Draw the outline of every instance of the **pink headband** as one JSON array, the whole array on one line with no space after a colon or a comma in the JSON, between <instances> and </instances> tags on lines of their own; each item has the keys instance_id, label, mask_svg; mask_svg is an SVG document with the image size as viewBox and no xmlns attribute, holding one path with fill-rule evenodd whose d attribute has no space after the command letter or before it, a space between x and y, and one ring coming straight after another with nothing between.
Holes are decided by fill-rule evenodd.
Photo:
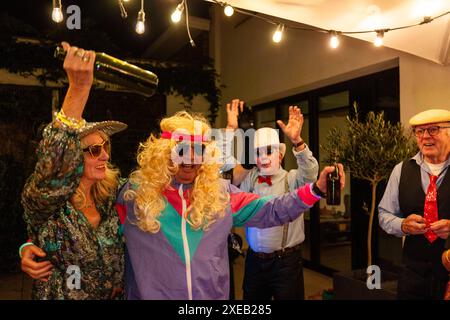
<instances>
[{"instance_id":1,"label":"pink headband","mask_svg":"<svg viewBox=\"0 0 450 320\"><path fill-rule=\"evenodd\" d=\"M168 139L177 138L173 140L182 141L201 142L208 142L209 140L205 137L201 135L190 135L179 133L174 133L166 131L161 132L161 138L164 139Z\"/></svg>"}]
</instances>

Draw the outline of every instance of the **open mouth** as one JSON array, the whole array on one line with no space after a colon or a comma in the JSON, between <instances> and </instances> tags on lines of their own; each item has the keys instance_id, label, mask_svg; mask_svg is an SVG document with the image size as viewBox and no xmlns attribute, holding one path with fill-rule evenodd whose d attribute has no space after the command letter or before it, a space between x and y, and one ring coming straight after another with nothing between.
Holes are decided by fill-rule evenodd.
<instances>
[{"instance_id":1,"label":"open mouth","mask_svg":"<svg viewBox=\"0 0 450 320\"><path fill-rule=\"evenodd\" d=\"M193 171L195 169L195 165L193 164L184 164L184 163L179 166L185 171Z\"/></svg>"}]
</instances>

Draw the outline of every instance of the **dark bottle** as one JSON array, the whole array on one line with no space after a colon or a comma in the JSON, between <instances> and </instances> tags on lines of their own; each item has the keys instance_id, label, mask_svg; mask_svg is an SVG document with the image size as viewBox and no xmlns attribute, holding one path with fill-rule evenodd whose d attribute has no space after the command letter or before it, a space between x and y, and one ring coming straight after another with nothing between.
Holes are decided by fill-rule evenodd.
<instances>
[{"instance_id":1,"label":"dark bottle","mask_svg":"<svg viewBox=\"0 0 450 320\"><path fill-rule=\"evenodd\" d=\"M329 173L327 177L327 205L340 205L341 198L340 187L340 182L339 169L336 163L335 165L334 163L335 169L333 172Z\"/></svg>"},{"instance_id":2,"label":"dark bottle","mask_svg":"<svg viewBox=\"0 0 450 320\"><path fill-rule=\"evenodd\" d=\"M155 92L159 82L157 75L150 71L141 68L134 65L101 52L96 52L96 55L94 69L94 75L95 79L101 82L118 86L122 88L145 96L146 97L151 97ZM55 58L62 60L65 58L66 52L60 44L56 49L54 54Z\"/></svg>"}]
</instances>

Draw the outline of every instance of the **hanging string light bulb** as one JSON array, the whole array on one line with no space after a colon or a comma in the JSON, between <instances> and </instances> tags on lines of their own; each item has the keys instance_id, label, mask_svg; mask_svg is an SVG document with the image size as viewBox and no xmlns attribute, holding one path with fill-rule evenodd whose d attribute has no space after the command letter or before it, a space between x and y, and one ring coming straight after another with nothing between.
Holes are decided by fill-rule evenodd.
<instances>
[{"instance_id":1,"label":"hanging string light bulb","mask_svg":"<svg viewBox=\"0 0 450 320\"><path fill-rule=\"evenodd\" d=\"M282 39L284 28L284 24L279 24L277 27L277 28L273 35L272 39L275 43L279 43Z\"/></svg>"},{"instance_id":2,"label":"hanging string light bulb","mask_svg":"<svg viewBox=\"0 0 450 320\"><path fill-rule=\"evenodd\" d=\"M378 47L382 46L383 42L384 32L384 30L377 30L376 32L377 34L375 39L374 40L374 44L377 48Z\"/></svg>"},{"instance_id":3,"label":"hanging string light bulb","mask_svg":"<svg viewBox=\"0 0 450 320\"><path fill-rule=\"evenodd\" d=\"M226 4L224 8L224 14L229 17L231 17L234 13L234 8L231 6L227 4Z\"/></svg>"},{"instance_id":4,"label":"hanging string light bulb","mask_svg":"<svg viewBox=\"0 0 450 320\"><path fill-rule=\"evenodd\" d=\"M120 0L118 1L120 12L121 12L121 16L123 19L127 18L127 12L124 5L124 2L126 2L129 0Z\"/></svg>"},{"instance_id":5,"label":"hanging string light bulb","mask_svg":"<svg viewBox=\"0 0 450 320\"><path fill-rule=\"evenodd\" d=\"M339 40L338 33L337 31L332 30L330 33L330 47L334 49L335 49L339 46L340 42Z\"/></svg>"},{"instance_id":6,"label":"hanging string light bulb","mask_svg":"<svg viewBox=\"0 0 450 320\"><path fill-rule=\"evenodd\" d=\"M136 33L141 34L143 34L145 31L145 17L144 4L144 0L141 0L141 8L139 12L138 11L138 16L136 26L136 30L135 28Z\"/></svg>"},{"instance_id":7,"label":"hanging string light bulb","mask_svg":"<svg viewBox=\"0 0 450 320\"><path fill-rule=\"evenodd\" d=\"M57 23L59 23L63 21L63 17L61 0L53 0L53 1L52 20Z\"/></svg>"},{"instance_id":8,"label":"hanging string light bulb","mask_svg":"<svg viewBox=\"0 0 450 320\"><path fill-rule=\"evenodd\" d=\"M181 21L182 13L184 9L184 0L177 6L177 7L172 14L171 17L172 22L177 23Z\"/></svg>"}]
</instances>

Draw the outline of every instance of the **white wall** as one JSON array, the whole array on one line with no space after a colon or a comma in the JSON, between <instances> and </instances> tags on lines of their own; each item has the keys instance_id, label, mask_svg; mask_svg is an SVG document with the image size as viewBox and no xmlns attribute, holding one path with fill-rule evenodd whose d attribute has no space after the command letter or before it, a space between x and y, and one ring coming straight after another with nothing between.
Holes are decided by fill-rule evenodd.
<instances>
[{"instance_id":1,"label":"white wall","mask_svg":"<svg viewBox=\"0 0 450 320\"><path fill-rule=\"evenodd\" d=\"M405 123L415 114L429 108L450 109L450 65L442 66L432 62L409 55L403 55L400 60L400 111L401 121Z\"/></svg>"},{"instance_id":2,"label":"white wall","mask_svg":"<svg viewBox=\"0 0 450 320\"><path fill-rule=\"evenodd\" d=\"M212 23L221 25L216 28L220 33L221 42L214 41L221 49L214 51L216 58L220 63L217 67L221 74L222 83L227 86L223 91L223 104L236 96L254 105L336 83L400 65L400 98L402 123L407 121L411 115L424 109L436 106L450 108L450 66L445 67L399 51L383 47L377 48L370 43L352 38L342 36L340 47L334 51L329 47L327 34L289 29L285 30L284 37L281 43L275 44L271 39L275 27L254 17L238 25L238 22L243 18L236 14L230 19L224 19L223 15L212 15L217 20ZM225 111L222 107L218 124L225 125Z\"/></svg>"}]
</instances>

